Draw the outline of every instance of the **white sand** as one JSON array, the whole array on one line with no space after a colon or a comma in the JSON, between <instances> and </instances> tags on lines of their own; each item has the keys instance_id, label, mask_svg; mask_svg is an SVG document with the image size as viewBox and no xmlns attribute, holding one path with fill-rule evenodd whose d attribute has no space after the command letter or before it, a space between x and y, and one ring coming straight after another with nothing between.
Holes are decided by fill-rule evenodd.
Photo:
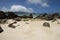
<instances>
[{"instance_id":1,"label":"white sand","mask_svg":"<svg viewBox=\"0 0 60 40\"><path fill-rule=\"evenodd\" d=\"M27 22L21 21L16 23L18 24L13 24L17 27L15 29L13 28L8 27L8 24L15 22L13 20L9 20L7 25L7 23L5 24L1 24L2 28L3 28L4 32L0 33L0 40L60 40L60 24L57 24L57 20L56 22L47 21L41 20L36 19L38 20L33 21L35 20L29 21L25 21ZM43 27L43 23L46 22L50 23L50 28L46 27ZM25 24L28 23L30 24Z\"/></svg>"}]
</instances>

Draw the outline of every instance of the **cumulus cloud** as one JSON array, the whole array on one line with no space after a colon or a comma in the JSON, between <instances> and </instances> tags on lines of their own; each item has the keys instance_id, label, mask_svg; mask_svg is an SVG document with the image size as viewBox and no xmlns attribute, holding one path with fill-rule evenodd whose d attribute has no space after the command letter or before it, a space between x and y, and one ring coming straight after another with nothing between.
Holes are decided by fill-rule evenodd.
<instances>
[{"instance_id":1,"label":"cumulus cloud","mask_svg":"<svg viewBox=\"0 0 60 40\"><path fill-rule=\"evenodd\" d=\"M28 3L35 4L39 4L44 7L48 7L49 6L47 2L47 0L27 0Z\"/></svg>"},{"instance_id":2,"label":"cumulus cloud","mask_svg":"<svg viewBox=\"0 0 60 40\"><path fill-rule=\"evenodd\" d=\"M27 12L32 13L33 11L33 9L31 8L26 8L25 6L19 5L12 5L9 9L5 7L2 8L2 11L8 11L19 12L19 11L22 12Z\"/></svg>"}]
</instances>

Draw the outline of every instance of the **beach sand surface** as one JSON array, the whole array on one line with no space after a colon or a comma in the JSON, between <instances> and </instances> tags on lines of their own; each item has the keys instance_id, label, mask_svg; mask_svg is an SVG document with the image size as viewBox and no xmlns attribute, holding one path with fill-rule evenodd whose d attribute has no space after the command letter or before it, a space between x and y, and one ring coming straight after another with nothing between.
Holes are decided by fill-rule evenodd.
<instances>
[{"instance_id":1,"label":"beach sand surface","mask_svg":"<svg viewBox=\"0 0 60 40\"><path fill-rule=\"evenodd\" d=\"M60 40L60 24L58 24L56 20L55 22L50 21L40 20L36 19L36 20L22 21L17 21L17 23L16 24L12 24L16 26L16 28L12 28L8 27L9 24L14 22L14 20L10 19L12 20L8 20L8 23L2 24L0 24L3 30L5 30L1 33L0 34L0 40ZM48 22L50 25L50 27L44 27L43 24L44 22ZM59 19L58 22L60 21Z\"/></svg>"}]
</instances>

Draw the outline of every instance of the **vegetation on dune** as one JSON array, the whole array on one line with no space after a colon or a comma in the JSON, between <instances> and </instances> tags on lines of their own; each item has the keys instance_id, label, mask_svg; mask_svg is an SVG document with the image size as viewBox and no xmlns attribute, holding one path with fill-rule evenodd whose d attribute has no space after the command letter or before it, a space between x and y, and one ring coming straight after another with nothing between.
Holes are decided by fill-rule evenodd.
<instances>
[{"instance_id":1,"label":"vegetation on dune","mask_svg":"<svg viewBox=\"0 0 60 40\"><path fill-rule=\"evenodd\" d=\"M6 12L8 13L1 11L0 12L0 19L4 19L9 18L9 19L18 17L18 15L14 14L16 13L10 12Z\"/></svg>"},{"instance_id":2,"label":"vegetation on dune","mask_svg":"<svg viewBox=\"0 0 60 40\"><path fill-rule=\"evenodd\" d=\"M0 12L0 19L4 19L8 17L7 16L5 12L1 11Z\"/></svg>"},{"instance_id":3,"label":"vegetation on dune","mask_svg":"<svg viewBox=\"0 0 60 40\"><path fill-rule=\"evenodd\" d=\"M43 13L45 14L41 14L36 17L37 18L50 21L51 20L53 20L60 19L60 17L59 13L55 13L51 14Z\"/></svg>"},{"instance_id":4,"label":"vegetation on dune","mask_svg":"<svg viewBox=\"0 0 60 40\"><path fill-rule=\"evenodd\" d=\"M33 18L33 15L31 14L30 13L29 18Z\"/></svg>"},{"instance_id":5,"label":"vegetation on dune","mask_svg":"<svg viewBox=\"0 0 60 40\"><path fill-rule=\"evenodd\" d=\"M8 12L8 17L9 19L18 17L18 15L16 15L16 14L12 12Z\"/></svg>"},{"instance_id":6,"label":"vegetation on dune","mask_svg":"<svg viewBox=\"0 0 60 40\"><path fill-rule=\"evenodd\" d=\"M21 21L21 18L16 18L12 20L18 21Z\"/></svg>"},{"instance_id":7,"label":"vegetation on dune","mask_svg":"<svg viewBox=\"0 0 60 40\"><path fill-rule=\"evenodd\" d=\"M0 19L7 19L5 18L9 19L20 18L33 18L33 14L31 14L33 13L29 14L29 16L25 15L21 16L19 16L13 12L6 12L0 11ZM37 18L45 20L49 20L47 21L51 20L54 20L59 18L60 20L60 16L59 13L54 13L50 14L44 13L45 14L41 14L36 17ZM19 21L20 19L19 20L17 19L15 20Z\"/></svg>"},{"instance_id":8,"label":"vegetation on dune","mask_svg":"<svg viewBox=\"0 0 60 40\"><path fill-rule=\"evenodd\" d=\"M21 16L18 17L22 18L33 18L33 15L31 13L29 16L25 15Z\"/></svg>"}]
</instances>

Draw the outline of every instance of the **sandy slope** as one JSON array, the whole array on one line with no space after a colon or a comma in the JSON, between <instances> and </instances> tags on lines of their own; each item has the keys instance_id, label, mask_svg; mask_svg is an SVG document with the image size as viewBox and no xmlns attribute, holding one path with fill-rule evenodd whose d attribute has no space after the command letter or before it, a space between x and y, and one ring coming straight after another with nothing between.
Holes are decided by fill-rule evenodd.
<instances>
[{"instance_id":1,"label":"sandy slope","mask_svg":"<svg viewBox=\"0 0 60 40\"><path fill-rule=\"evenodd\" d=\"M57 24L57 20L56 22L48 21L46 21L42 20L44 21L40 20L34 20L36 21L32 20L33 21L30 20L25 22L23 21L17 22L17 24L13 24L17 27L15 29L8 27L8 25L9 24L15 22L13 20L9 20L8 19L8 24L6 23L7 24L1 24L1 25L4 30L4 32L2 33L0 33L0 40L60 40L60 24ZM43 23L46 22L50 23L50 28L46 27L43 27ZM30 24L25 24L28 23ZM59 21L59 20L58 19L58 21Z\"/></svg>"}]
</instances>

